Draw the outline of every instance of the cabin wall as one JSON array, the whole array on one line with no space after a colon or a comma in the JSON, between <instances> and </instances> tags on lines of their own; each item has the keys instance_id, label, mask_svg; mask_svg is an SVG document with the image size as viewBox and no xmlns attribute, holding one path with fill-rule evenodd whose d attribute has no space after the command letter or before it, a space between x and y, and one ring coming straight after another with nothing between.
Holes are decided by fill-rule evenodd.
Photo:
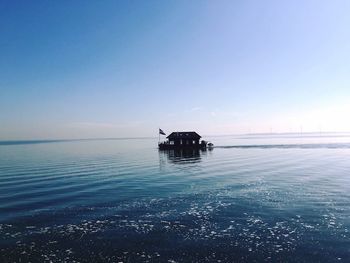
<instances>
[{"instance_id":1,"label":"cabin wall","mask_svg":"<svg viewBox=\"0 0 350 263\"><path fill-rule=\"evenodd\" d=\"M171 141L173 141L175 146L188 146L199 145L199 139L181 139L175 138L177 139L169 139L169 143Z\"/></svg>"}]
</instances>

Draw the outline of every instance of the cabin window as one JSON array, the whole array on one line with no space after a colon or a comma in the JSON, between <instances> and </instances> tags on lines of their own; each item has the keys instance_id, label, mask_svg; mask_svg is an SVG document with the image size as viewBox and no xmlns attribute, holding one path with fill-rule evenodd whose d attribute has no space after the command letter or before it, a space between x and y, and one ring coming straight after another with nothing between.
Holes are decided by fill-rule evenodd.
<instances>
[{"instance_id":1,"label":"cabin window","mask_svg":"<svg viewBox=\"0 0 350 263\"><path fill-rule=\"evenodd\" d=\"M170 145L174 145L174 141L169 141Z\"/></svg>"},{"instance_id":2,"label":"cabin window","mask_svg":"<svg viewBox=\"0 0 350 263\"><path fill-rule=\"evenodd\" d=\"M182 146L182 140L181 138L180 143Z\"/></svg>"},{"instance_id":3,"label":"cabin window","mask_svg":"<svg viewBox=\"0 0 350 263\"><path fill-rule=\"evenodd\" d=\"M189 143L189 141L187 139L186 142L187 146Z\"/></svg>"},{"instance_id":4,"label":"cabin window","mask_svg":"<svg viewBox=\"0 0 350 263\"><path fill-rule=\"evenodd\" d=\"M192 144L196 144L195 139L194 141L193 139Z\"/></svg>"}]
</instances>

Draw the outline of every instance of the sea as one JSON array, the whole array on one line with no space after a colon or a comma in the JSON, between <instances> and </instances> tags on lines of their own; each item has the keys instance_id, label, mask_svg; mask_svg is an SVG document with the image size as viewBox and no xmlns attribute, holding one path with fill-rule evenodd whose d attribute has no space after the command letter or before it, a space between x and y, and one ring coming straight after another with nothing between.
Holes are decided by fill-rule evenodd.
<instances>
[{"instance_id":1,"label":"sea","mask_svg":"<svg viewBox=\"0 0 350 263\"><path fill-rule=\"evenodd\" d=\"M162 151L157 150L158 138L21 141L0 141L0 262L218 262L350 262L350 133L305 133L301 134L255 134L224 136L203 136L216 145L212 150Z\"/></svg>"}]
</instances>

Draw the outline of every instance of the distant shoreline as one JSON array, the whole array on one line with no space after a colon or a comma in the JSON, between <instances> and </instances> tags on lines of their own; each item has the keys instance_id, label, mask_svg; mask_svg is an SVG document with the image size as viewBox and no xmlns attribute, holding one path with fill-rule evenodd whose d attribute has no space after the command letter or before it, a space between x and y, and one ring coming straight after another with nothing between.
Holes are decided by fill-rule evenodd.
<instances>
[{"instance_id":1,"label":"distant shoreline","mask_svg":"<svg viewBox=\"0 0 350 263\"><path fill-rule=\"evenodd\" d=\"M52 143L68 142L83 141L95 141L114 140L128 140L147 139L156 139L156 137L126 137L124 138L95 138L75 139L47 139L39 140L35 139L31 140L0 140L0 146L3 145L12 145L31 144Z\"/></svg>"},{"instance_id":2,"label":"distant shoreline","mask_svg":"<svg viewBox=\"0 0 350 263\"><path fill-rule=\"evenodd\" d=\"M335 137L348 137L350 134L350 132L306 132L302 133L292 132L288 132L284 133L262 133L238 134L216 135L203 135L206 137L225 137L236 136L242 139L255 139L260 138L260 136L264 137L283 136L291 136L291 138L300 137L300 136L307 137L328 137L326 136ZM15 145L35 144L52 143L57 143L85 141L95 141L118 140L129 140L152 139L158 139L158 137L127 137L105 138L92 138L70 139L30 139L26 140L22 139L16 140L0 140L0 146Z\"/></svg>"}]
</instances>

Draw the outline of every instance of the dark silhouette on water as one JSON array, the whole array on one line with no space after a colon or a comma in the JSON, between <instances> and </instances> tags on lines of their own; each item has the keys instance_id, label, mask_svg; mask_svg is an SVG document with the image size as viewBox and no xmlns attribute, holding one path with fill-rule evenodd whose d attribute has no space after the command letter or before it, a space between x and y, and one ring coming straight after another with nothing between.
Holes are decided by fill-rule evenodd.
<instances>
[{"instance_id":1,"label":"dark silhouette on water","mask_svg":"<svg viewBox=\"0 0 350 263\"><path fill-rule=\"evenodd\" d=\"M166 163L180 164L198 163L202 161L202 157L207 155L207 154L213 150L212 148L196 149L187 148L185 149L177 149L163 150L159 150L159 155L161 168L166 165Z\"/></svg>"},{"instance_id":2,"label":"dark silhouette on water","mask_svg":"<svg viewBox=\"0 0 350 263\"><path fill-rule=\"evenodd\" d=\"M186 162L184 163L193 162L197 162L201 161L201 152L204 150L196 149L192 149L186 148L188 149L180 149L164 150L162 151L169 161L173 163L179 163Z\"/></svg>"},{"instance_id":3,"label":"dark silhouette on water","mask_svg":"<svg viewBox=\"0 0 350 263\"><path fill-rule=\"evenodd\" d=\"M205 140L200 141L201 137L199 134L193 131L186 131L184 132L172 132L170 135L166 136L167 140L163 142L159 142L158 146L160 150L179 149L206 149L208 144ZM211 148L214 144L210 144Z\"/></svg>"}]
</instances>

